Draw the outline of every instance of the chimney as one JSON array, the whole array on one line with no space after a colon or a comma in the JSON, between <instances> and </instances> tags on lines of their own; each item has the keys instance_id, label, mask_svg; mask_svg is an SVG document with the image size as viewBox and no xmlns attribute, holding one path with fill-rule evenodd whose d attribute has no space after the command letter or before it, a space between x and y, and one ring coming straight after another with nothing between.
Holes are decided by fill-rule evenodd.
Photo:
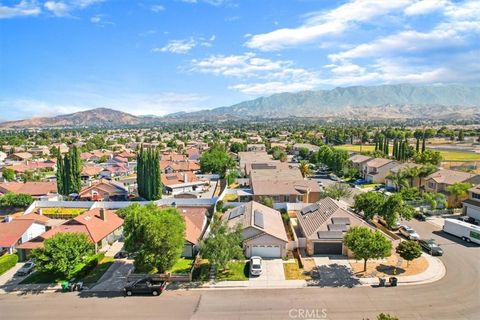
<instances>
[{"instance_id":1,"label":"chimney","mask_svg":"<svg viewBox=\"0 0 480 320\"><path fill-rule=\"evenodd\" d=\"M7 215L4 220L7 224L8 223L12 221L13 220L12 216L8 215Z\"/></svg>"},{"instance_id":2,"label":"chimney","mask_svg":"<svg viewBox=\"0 0 480 320\"><path fill-rule=\"evenodd\" d=\"M104 221L106 221L106 217L104 208L100 208L100 218Z\"/></svg>"},{"instance_id":3,"label":"chimney","mask_svg":"<svg viewBox=\"0 0 480 320\"><path fill-rule=\"evenodd\" d=\"M189 182L188 179L188 174L187 173L183 173L184 183L188 183Z\"/></svg>"},{"instance_id":4,"label":"chimney","mask_svg":"<svg viewBox=\"0 0 480 320\"><path fill-rule=\"evenodd\" d=\"M43 209L41 208L39 208L38 213L39 215L43 215Z\"/></svg>"}]
</instances>

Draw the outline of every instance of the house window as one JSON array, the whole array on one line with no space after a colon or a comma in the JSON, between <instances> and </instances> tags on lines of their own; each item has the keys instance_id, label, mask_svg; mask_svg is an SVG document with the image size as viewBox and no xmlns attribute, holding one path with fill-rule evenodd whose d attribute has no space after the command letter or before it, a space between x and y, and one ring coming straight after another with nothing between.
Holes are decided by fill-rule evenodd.
<instances>
[{"instance_id":1,"label":"house window","mask_svg":"<svg viewBox=\"0 0 480 320\"><path fill-rule=\"evenodd\" d=\"M480 194L476 193L472 193L472 198L475 199L480 200Z\"/></svg>"},{"instance_id":2,"label":"house window","mask_svg":"<svg viewBox=\"0 0 480 320\"><path fill-rule=\"evenodd\" d=\"M429 188L431 189L435 189L435 183L433 182L429 182L428 185Z\"/></svg>"}]
</instances>

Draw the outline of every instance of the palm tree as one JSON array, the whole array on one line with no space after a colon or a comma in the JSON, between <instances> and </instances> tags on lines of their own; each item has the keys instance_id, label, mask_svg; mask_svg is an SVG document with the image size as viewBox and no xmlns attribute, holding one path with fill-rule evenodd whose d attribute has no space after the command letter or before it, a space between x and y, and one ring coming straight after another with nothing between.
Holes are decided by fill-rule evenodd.
<instances>
[{"instance_id":1,"label":"palm tree","mask_svg":"<svg viewBox=\"0 0 480 320\"><path fill-rule=\"evenodd\" d=\"M386 177L386 179L389 179L395 186L396 190L398 190L402 188L403 187L407 187L409 186L408 182L407 177L404 172L400 171L391 174Z\"/></svg>"},{"instance_id":2,"label":"palm tree","mask_svg":"<svg viewBox=\"0 0 480 320\"><path fill-rule=\"evenodd\" d=\"M418 187L420 188L420 187L422 183L422 179L439 170L438 169L436 166L432 165L424 165L426 166L422 166L419 170L418 176L419 178L419 183Z\"/></svg>"},{"instance_id":3,"label":"palm tree","mask_svg":"<svg viewBox=\"0 0 480 320\"><path fill-rule=\"evenodd\" d=\"M305 177L312 174L312 170L308 161L302 160L299 165L299 169L303 177Z\"/></svg>"},{"instance_id":4,"label":"palm tree","mask_svg":"<svg viewBox=\"0 0 480 320\"><path fill-rule=\"evenodd\" d=\"M418 177L419 177L420 171L420 169L417 165L410 167L409 168L405 170L405 176L410 179L410 187L414 187L413 184L415 178Z\"/></svg>"},{"instance_id":5,"label":"palm tree","mask_svg":"<svg viewBox=\"0 0 480 320\"><path fill-rule=\"evenodd\" d=\"M446 189L449 193L449 194L453 196L455 201L454 200L453 206L457 205L460 198L464 198L468 195L468 191L472 186L473 185L467 182L457 182L447 187Z\"/></svg>"}]
</instances>

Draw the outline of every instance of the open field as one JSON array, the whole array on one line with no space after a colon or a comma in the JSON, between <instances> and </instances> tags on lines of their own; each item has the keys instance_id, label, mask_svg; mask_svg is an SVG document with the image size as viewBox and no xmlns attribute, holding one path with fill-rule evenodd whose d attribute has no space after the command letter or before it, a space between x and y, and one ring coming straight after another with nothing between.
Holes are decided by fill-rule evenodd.
<instances>
[{"instance_id":1,"label":"open field","mask_svg":"<svg viewBox=\"0 0 480 320\"><path fill-rule=\"evenodd\" d=\"M480 154L469 152L461 151L439 150L435 151L439 151L442 156L444 161L457 161L461 162L461 161L465 162L472 161L480 161ZM354 152L359 152L374 151L375 147L374 145L352 145L349 144L345 145L335 146L335 148L341 149ZM393 147L393 145L390 145L390 151Z\"/></svg>"}]
</instances>

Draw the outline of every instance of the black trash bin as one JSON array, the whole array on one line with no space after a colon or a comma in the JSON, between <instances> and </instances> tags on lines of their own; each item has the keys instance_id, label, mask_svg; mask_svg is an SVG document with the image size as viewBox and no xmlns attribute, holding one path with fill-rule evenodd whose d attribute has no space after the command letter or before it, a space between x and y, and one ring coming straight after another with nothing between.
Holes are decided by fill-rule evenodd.
<instances>
[{"instance_id":1,"label":"black trash bin","mask_svg":"<svg viewBox=\"0 0 480 320\"><path fill-rule=\"evenodd\" d=\"M397 286L397 281L399 280L395 277L391 277L389 278L390 286L395 287Z\"/></svg>"},{"instance_id":2,"label":"black trash bin","mask_svg":"<svg viewBox=\"0 0 480 320\"><path fill-rule=\"evenodd\" d=\"M386 279L384 278L379 277L379 287L385 287L386 281Z\"/></svg>"}]
</instances>

